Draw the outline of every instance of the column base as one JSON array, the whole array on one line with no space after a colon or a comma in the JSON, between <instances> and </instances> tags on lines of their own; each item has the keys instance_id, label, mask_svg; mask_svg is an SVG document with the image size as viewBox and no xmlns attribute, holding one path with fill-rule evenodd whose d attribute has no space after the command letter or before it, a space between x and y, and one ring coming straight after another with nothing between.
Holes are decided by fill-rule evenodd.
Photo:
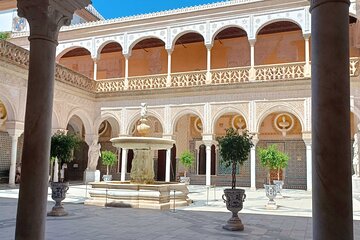
<instances>
[{"instance_id":1,"label":"column base","mask_svg":"<svg viewBox=\"0 0 360 240\"><path fill-rule=\"evenodd\" d=\"M98 170L93 171L89 170L85 170L84 173L84 183L93 182L100 182L100 171Z\"/></svg>"}]
</instances>

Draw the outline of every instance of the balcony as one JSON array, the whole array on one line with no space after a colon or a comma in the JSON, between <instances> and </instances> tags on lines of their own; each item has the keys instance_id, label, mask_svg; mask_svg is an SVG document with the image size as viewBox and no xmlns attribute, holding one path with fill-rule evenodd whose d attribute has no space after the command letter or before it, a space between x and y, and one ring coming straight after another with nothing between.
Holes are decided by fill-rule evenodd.
<instances>
[{"instance_id":1,"label":"balcony","mask_svg":"<svg viewBox=\"0 0 360 240\"><path fill-rule=\"evenodd\" d=\"M124 78L97 80L96 81L67 68L57 64L55 74L55 79L61 82L87 91L93 93L112 93L122 91L135 91L159 89L184 88L191 87L225 85L239 84L247 82L285 81L291 81L311 78L310 65L306 66L305 62L296 62L291 63L253 66L255 68L245 67L218 69L213 70L208 73L205 71L199 71L175 73L169 75L164 74ZM29 55L28 51L11 43L0 40L0 60L28 70ZM351 78L359 75L359 57L350 58L350 66L349 70Z\"/></svg>"}]
</instances>

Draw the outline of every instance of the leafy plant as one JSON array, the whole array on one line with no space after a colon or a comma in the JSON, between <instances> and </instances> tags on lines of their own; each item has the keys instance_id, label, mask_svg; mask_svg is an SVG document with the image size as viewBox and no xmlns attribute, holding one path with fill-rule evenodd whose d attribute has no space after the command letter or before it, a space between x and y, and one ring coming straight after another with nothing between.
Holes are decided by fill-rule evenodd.
<instances>
[{"instance_id":1,"label":"leafy plant","mask_svg":"<svg viewBox=\"0 0 360 240\"><path fill-rule=\"evenodd\" d=\"M57 158L59 162L60 168L64 163L68 163L72 161L73 161L73 154L74 150L78 147L80 143L80 139L75 135L67 135L63 132L59 132L55 134L51 137L50 163L54 162L54 159ZM57 174L59 173L54 173Z\"/></svg>"},{"instance_id":2,"label":"leafy plant","mask_svg":"<svg viewBox=\"0 0 360 240\"><path fill-rule=\"evenodd\" d=\"M243 164L248 158L250 150L253 146L252 140L252 136L246 130L241 134L233 128L228 128L230 129L226 129L226 136L218 138L219 145L220 149L220 154L222 158L222 163L227 167L232 166L232 189L235 189L236 185L236 168L237 164L243 165Z\"/></svg>"},{"instance_id":3,"label":"leafy plant","mask_svg":"<svg viewBox=\"0 0 360 240\"><path fill-rule=\"evenodd\" d=\"M268 175L268 179L270 183L270 170L277 170L278 176L278 180L280 180L280 170L287 167L288 165L289 156L281 151L277 149L276 145L272 144L266 148L259 148L258 151L258 157L259 155L261 165L268 168L269 170Z\"/></svg>"},{"instance_id":4,"label":"leafy plant","mask_svg":"<svg viewBox=\"0 0 360 240\"><path fill-rule=\"evenodd\" d=\"M10 32L0 32L0 40L6 40L10 38Z\"/></svg>"},{"instance_id":5,"label":"leafy plant","mask_svg":"<svg viewBox=\"0 0 360 240\"><path fill-rule=\"evenodd\" d=\"M110 167L114 166L117 161L117 159L115 153L114 153L110 151L102 151L101 154L102 163L107 166L107 171L106 175L110 174L109 173L109 167Z\"/></svg>"},{"instance_id":6,"label":"leafy plant","mask_svg":"<svg viewBox=\"0 0 360 240\"><path fill-rule=\"evenodd\" d=\"M191 167L193 163L195 158L193 154L188 150L185 150L180 156L179 160L181 164L185 167L184 175L186 178L186 170L187 170Z\"/></svg>"}]
</instances>

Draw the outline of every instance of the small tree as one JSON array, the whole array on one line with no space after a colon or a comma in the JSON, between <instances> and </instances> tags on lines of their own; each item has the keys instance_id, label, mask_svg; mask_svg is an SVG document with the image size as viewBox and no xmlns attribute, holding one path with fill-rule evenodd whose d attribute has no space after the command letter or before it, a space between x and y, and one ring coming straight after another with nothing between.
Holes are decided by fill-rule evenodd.
<instances>
[{"instance_id":1,"label":"small tree","mask_svg":"<svg viewBox=\"0 0 360 240\"><path fill-rule=\"evenodd\" d=\"M11 33L9 32L0 32L0 40L6 40L10 38Z\"/></svg>"},{"instance_id":2,"label":"small tree","mask_svg":"<svg viewBox=\"0 0 360 240\"><path fill-rule=\"evenodd\" d=\"M73 154L74 150L78 147L80 143L80 139L75 135L69 134L71 135L66 135L66 134L62 132L58 132L51 137L51 148L50 152L51 162L56 158L58 159L60 167L59 169L61 168L64 163L68 163L72 161L73 161ZM57 174L59 173L55 173L53 174Z\"/></svg>"},{"instance_id":3,"label":"small tree","mask_svg":"<svg viewBox=\"0 0 360 240\"><path fill-rule=\"evenodd\" d=\"M185 178L186 176L186 171L191 167L193 163L195 158L193 154L188 150L185 150L180 156L179 160L181 164L185 167L184 176Z\"/></svg>"},{"instance_id":4,"label":"small tree","mask_svg":"<svg viewBox=\"0 0 360 240\"><path fill-rule=\"evenodd\" d=\"M232 166L232 189L236 189L236 168L237 164L243 165L243 164L248 158L251 147L253 147L252 136L248 134L248 131L245 131L241 134L233 128L226 129L226 136L218 138L219 145L220 149L220 154L222 158L222 161L226 167Z\"/></svg>"},{"instance_id":5,"label":"small tree","mask_svg":"<svg viewBox=\"0 0 360 240\"><path fill-rule=\"evenodd\" d=\"M277 170L278 180L280 180L280 170L287 167L289 158L290 157L286 154L277 149L277 146L273 144L274 145L271 145L266 148L259 148L258 155L259 156L261 165L268 168L268 180L270 184L270 171L273 170Z\"/></svg>"},{"instance_id":6,"label":"small tree","mask_svg":"<svg viewBox=\"0 0 360 240\"><path fill-rule=\"evenodd\" d=\"M115 153L114 153L110 151L102 151L101 154L102 163L107 166L107 171L106 175L109 175L109 167L110 167L114 166L117 161L117 159Z\"/></svg>"}]
</instances>

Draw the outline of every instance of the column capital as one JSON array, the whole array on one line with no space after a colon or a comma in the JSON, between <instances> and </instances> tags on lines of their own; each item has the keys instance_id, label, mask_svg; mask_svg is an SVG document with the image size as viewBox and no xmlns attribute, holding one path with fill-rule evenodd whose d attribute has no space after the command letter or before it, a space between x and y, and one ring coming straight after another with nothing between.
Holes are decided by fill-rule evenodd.
<instances>
[{"instance_id":1,"label":"column capital","mask_svg":"<svg viewBox=\"0 0 360 240\"><path fill-rule=\"evenodd\" d=\"M19 137L24 131L24 124L23 122L19 122L13 121L15 122L6 122L6 127L8 134L12 137Z\"/></svg>"},{"instance_id":2,"label":"column capital","mask_svg":"<svg viewBox=\"0 0 360 240\"><path fill-rule=\"evenodd\" d=\"M93 142L94 140L98 141L99 137L98 135L92 134L85 134L85 142L90 146Z\"/></svg>"},{"instance_id":3,"label":"column capital","mask_svg":"<svg viewBox=\"0 0 360 240\"><path fill-rule=\"evenodd\" d=\"M212 50L211 49L213 46L212 42L211 44L205 44L205 45L208 50Z\"/></svg>"},{"instance_id":4,"label":"column capital","mask_svg":"<svg viewBox=\"0 0 360 240\"><path fill-rule=\"evenodd\" d=\"M65 0L61 1L49 0L18 0L17 2L18 12L18 16L26 18L29 23L30 27L30 35L29 40L37 38L48 40L57 43L58 35L60 28L65 25L70 25L75 10L83 8L90 4L90 0Z\"/></svg>"},{"instance_id":5,"label":"column capital","mask_svg":"<svg viewBox=\"0 0 360 240\"><path fill-rule=\"evenodd\" d=\"M256 39L248 39L250 46L254 46L256 42Z\"/></svg>"},{"instance_id":6,"label":"column capital","mask_svg":"<svg viewBox=\"0 0 360 240\"><path fill-rule=\"evenodd\" d=\"M337 3L341 3L341 2L349 5L350 7L350 0L309 0L310 2L310 13L311 13L313 9L323 4L329 3L332 2Z\"/></svg>"},{"instance_id":7,"label":"column capital","mask_svg":"<svg viewBox=\"0 0 360 240\"><path fill-rule=\"evenodd\" d=\"M311 38L311 33L304 33L303 36L305 40L309 40L310 36Z\"/></svg>"}]
</instances>

